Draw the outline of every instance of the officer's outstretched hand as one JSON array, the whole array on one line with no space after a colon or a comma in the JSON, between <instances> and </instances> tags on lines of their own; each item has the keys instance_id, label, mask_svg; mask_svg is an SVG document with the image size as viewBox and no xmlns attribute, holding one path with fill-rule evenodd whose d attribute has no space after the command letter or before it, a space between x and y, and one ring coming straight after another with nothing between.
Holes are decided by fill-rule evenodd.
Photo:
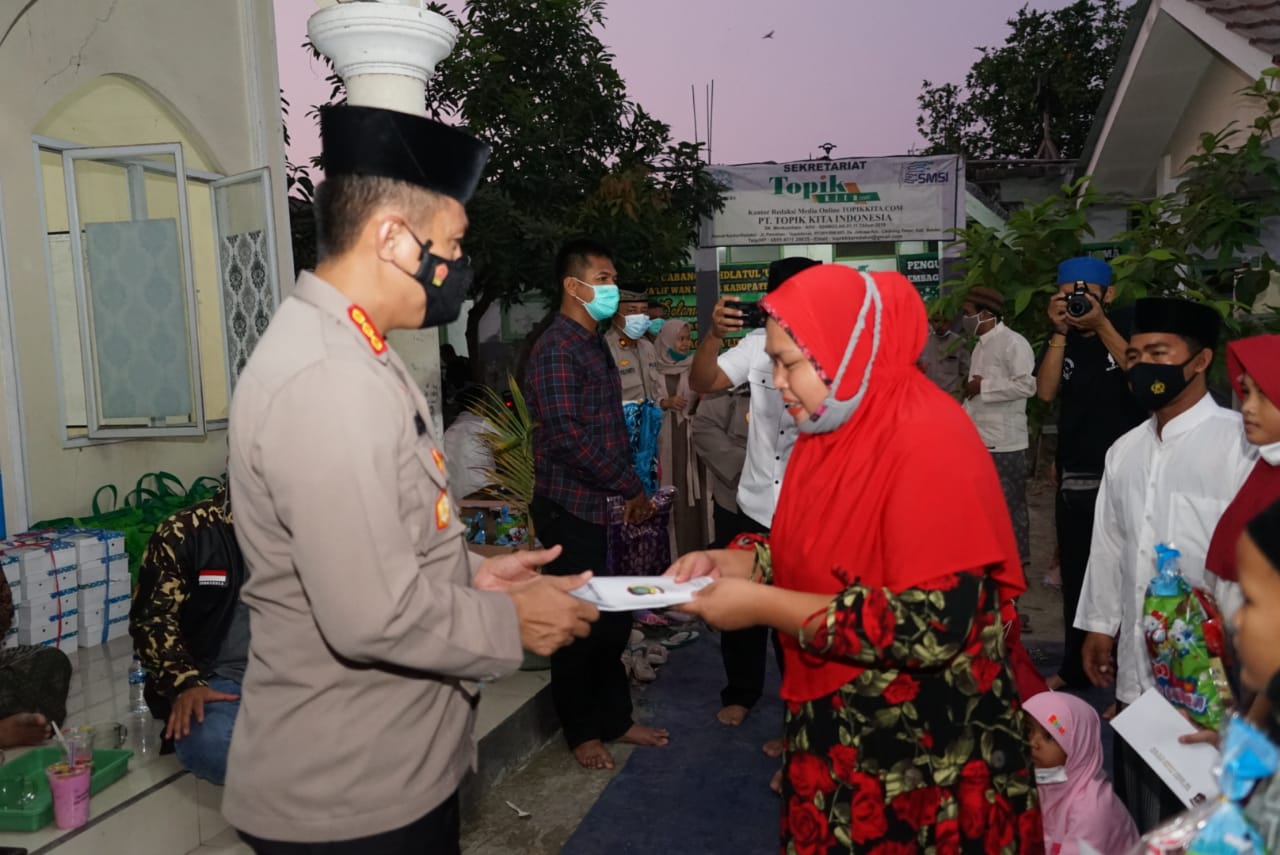
<instances>
[{"instance_id":1,"label":"officer's outstretched hand","mask_svg":"<svg viewBox=\"0 0 1280 855\"><path fill-rule=\"evenodd\" d=\"M492 591L507 591L515 584L532 580L538 576L539 568L554 561L560 554L562 549L559 545L549 549L539 550L519 550L510 554L491 557L485 560L478 569L472 583L474 589Z\"/></svg>"},{"instance_id":2,"label":"officer's outstretched hand","mask_svg":"<svg viewBox=\"0 0 1280 855\"><path fill-rule=\"evenodd\" d=\"M520 627L522 647L536 654L546 656L577 638L586 637L590 631L590 624L599 618L597 607L566 593L585 584L593 575L589 572L569 576L539 576L534 579L512 585L507 592L514 602Z\"/></svg>"}]
</instances>

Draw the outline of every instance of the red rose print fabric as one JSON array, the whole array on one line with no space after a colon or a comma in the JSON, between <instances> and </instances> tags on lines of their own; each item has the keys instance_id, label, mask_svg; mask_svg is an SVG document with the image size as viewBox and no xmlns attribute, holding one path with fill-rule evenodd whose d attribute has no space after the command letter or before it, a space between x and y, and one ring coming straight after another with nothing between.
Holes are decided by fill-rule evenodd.
<instances>
[{"instance_id":1,"label":"red rose print fabric","mask_svg":"<svg viewBox=\"0 0 1280 855\"><path fill-rule=\"evenodd\" d=\"M853 585L837 597L821 634L805 643L807 654L840 658L857 667L855 678L828 697L787 704L782 851L786 855L828 855L851 852L878 855L1007 855L1043 855L1045 842L1025 731L998 613L996 583L973 574L956 574L899 593Z\"/></svg>"}]
</instances>

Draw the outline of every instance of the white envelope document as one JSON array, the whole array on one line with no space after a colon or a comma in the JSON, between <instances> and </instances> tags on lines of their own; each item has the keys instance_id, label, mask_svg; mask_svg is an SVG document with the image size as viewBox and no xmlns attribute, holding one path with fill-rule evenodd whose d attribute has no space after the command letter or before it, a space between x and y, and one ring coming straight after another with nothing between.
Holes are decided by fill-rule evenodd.
<instances>
[{"instance_id":1,"label":"white envelope document","mask_svg":"<svg viewBox=\"0 0 1280 855\"><path fill-rule=\"evenodd\" d=\"M676 583L672 577L650 576L618 576L614 577L594 577L585 585L570 592L574 596L595 605L602 611L627 611L649 609L658 609L691 602L696 591L715 581L708 577L698 577L683 583Z\"/></svg>"},{"instance_id":2,"label":"white envelope document","mask_svg":"<svg viewBox=\"0 0 1280 855\"><path fill-rule=\"evenodd\" d=\"M1216 771L1221 758L1217 750L1209 744L1182 745L1178 740L1179 735L1195 733L1195 728L1153 687L1113 719L1112 727L1160 777L1188 808L1216 798L1219 792Z\"/></svg>"}]
</instances>

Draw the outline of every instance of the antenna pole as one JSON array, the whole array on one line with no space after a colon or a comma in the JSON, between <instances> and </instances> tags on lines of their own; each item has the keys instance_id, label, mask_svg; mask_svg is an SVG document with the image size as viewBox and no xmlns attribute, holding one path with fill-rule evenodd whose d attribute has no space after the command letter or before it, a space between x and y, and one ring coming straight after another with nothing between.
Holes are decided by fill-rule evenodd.
<instances>
[{"instance_id":1,"label":"antenna pole","mask_svg":"<svg viewBox=\"0 0 1280 855\"><path fill-rule=\"evenodd\" d=\"M708 135L708 163L712 162L711 157L712 136L713 132L714 106L715 82L713 77L710 86L710 93L708 109L708 123L707 127Z\"/></svg>"},{"instance_id":2,"label":"antenna pole","mask_svg":"<svg viewBox=\"0 0 1280 855\"><path fill-rule=\"evenodd\" d=\"M696 106L696 89L694 84L691 84L691 97L693 116L695 145L699 142L697 109Z\"/></svg>"}]
</instances>

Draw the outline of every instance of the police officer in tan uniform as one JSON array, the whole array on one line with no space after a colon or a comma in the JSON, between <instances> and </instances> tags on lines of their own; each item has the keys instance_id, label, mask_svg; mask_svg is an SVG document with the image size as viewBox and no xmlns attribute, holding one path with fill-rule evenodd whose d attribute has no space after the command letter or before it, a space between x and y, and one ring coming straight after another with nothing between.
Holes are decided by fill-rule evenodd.
<instances>
[{"instance_id":1,"label":"police officer in tan uniform","mask_svg":"<svg viewBox=\"0 0 1280 855\"><path fill-rule=\"evenodd\" d=\"M611 322L611 327L606 334L606 339L618 370L622 386L622 398L624 402L650 400L665 410L669 408L664 382L656 367L656 356L653 344L644 337L649 328L648 301L646 293L634 287L619 291L619 307Z\"/></svg>"},{"instance_id":2,"label":"police officer in tan uniform","mask_svg":"<svg viewBox=\"0 0 1280 855\"><path fill-rule=\"evenodd\" d=\"M249 610L252 638L240 709L229 757L223 812L257 853L458 853L458 786L477 755L472 733L481 684L517 670L525 648L544 655L587 633L597 611L569 594L585 577L555 578L534 572L560 550L521 553L481 562L469 552L446 477L446 464L425 398L383 335L387 330L439 326L457 318L471 276L460 245L468 224L463 205L478 185L489 149L464 132L417 116L382 109L344 106L325 108L321 122L325 180L316 199L322 259L314 274L305 271L281 306L238 380L231 408L230 481L237 503L237 535L249 567L243 597Z\"/></svg>"}]
</instances>

